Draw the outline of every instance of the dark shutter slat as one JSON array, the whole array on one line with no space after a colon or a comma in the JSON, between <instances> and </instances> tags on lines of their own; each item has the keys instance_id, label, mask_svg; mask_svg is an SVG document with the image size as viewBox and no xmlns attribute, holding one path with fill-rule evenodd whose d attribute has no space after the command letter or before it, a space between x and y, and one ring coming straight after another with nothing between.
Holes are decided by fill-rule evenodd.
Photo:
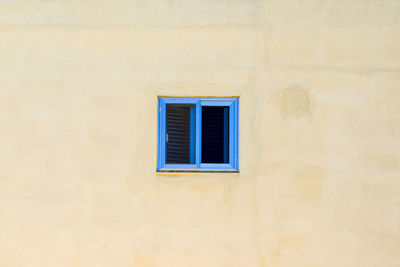
<instances>
[{"instance_id":1,"label":"dark shutter slat","mask_svg":"<svg viewBox=\"0 0 400 267\"><path fill-rule=\"evenodd\" d=\"M168 139L166 143L166 163L171 164L186 164L190 163L190 107L186 105L172 104L167 105L166 119Z\"/></svg>"}]
</instances>

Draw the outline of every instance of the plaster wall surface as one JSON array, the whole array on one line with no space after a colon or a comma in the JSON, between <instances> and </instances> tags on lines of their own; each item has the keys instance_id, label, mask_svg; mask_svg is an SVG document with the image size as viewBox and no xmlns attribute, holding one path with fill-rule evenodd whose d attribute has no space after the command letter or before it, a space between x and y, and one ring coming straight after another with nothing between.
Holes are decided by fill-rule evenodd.
<instances>
[{"instance_id":1,"label":"plaster wall surface","mask_svg":"<svg viewBox=\"0 0 400 267\"><path fill-rule=\"evenodd\" d=\"M208 0L204 1L124 1L120 0L14 1L0 1L0 266L78 266L225 266L307 266L400 267L400 1L357 0L249 1ZM240 174L196 174L162 175L156 173L157 125L157 95L240 95L239 154Z\"/></svg>"}]
</instances>

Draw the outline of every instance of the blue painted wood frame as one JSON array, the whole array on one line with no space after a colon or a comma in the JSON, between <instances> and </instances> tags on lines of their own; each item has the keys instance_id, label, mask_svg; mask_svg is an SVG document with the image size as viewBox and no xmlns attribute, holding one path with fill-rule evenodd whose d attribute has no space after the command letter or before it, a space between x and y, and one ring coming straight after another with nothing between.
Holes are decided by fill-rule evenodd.
<instances>
[{"instance_id":1,"label":"blue painted wood frame","mask_svg":"<svg viewBox=\"0 0 400 267\"><path fill-rule=\"evenodd\" d=\"M239 99L235 97L208 97L204 98L198 97L158 97L158 146L157 171L162 172L178 171L183 172L239 172L238 145L238 111ZM229 106L229 163L217 164L209 164L201 163L201 124L202 126L201 109L202 106ZM195 104L195 110L191 110L191 134L190 139L196 141L194 146L191 141L191 150L192 150L195 146L194 159L194 164L166 164L166 139L166 104ZM191 162L193 155L191 151ZM193 118L194 113L197 115ZM192 131L194 126L195 132Z\"/></svg>"}]
</instances>

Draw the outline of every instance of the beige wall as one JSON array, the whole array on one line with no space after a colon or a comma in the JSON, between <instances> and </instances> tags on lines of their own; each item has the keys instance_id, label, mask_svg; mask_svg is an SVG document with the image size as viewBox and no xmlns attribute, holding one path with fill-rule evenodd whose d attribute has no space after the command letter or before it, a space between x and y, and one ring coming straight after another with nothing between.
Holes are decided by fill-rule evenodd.
<instances>
[{"instance_id":1,"label":"beige wall","mask_svg":"<svg viewBox=\"0 0 400 267\"><path fill-rule=\"evenodd\" d=\"M400 1L357 0L323 1L312 0L296 1L188 1L76 1L6 1L0 3L0 266L146 266L336 266L400 266ZM156 173L157 122L156 105L157 95L240 95L240 174L160 175Z\"/></svg>"}]
</instances>

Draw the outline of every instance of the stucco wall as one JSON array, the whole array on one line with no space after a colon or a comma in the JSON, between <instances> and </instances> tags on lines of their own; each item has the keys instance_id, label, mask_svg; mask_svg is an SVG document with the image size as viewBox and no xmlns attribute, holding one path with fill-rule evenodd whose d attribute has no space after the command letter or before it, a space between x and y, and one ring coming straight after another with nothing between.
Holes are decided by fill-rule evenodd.
<instances>
[{"instance_id":1,"label":"stucco wall","mask_svg":"<svg viewBox=\"0 0 400 267\"><path fill-rule=\"evenodd\" d=\"M110 1L10 1L0 1L0 266L226 266L352 266L400 266L400 1L357 0L261 1ZM156 175L157 95L240 95L240 174Z\"/></svg>"}]
</instances>

